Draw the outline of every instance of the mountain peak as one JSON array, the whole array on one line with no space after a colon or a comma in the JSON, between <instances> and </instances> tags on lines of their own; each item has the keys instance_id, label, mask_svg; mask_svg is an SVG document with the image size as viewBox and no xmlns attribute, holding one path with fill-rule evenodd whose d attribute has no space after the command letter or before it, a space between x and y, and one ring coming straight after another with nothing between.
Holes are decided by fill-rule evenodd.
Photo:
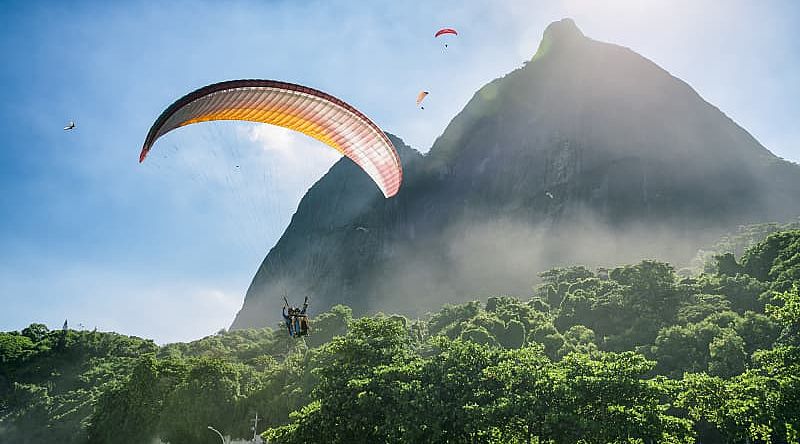
<instances>
[{"instance_id":1,"label":"mountain peak","mask_svg":"<svg viewBox=\"0 0 800 444\"><path fill-rule=\"evenodd\" d=\"M572 18L565 18L548 25L544 32L542 39L536 53L533 58L534 61L546 55L552 49L556 47L570 47L586 38Z\"/></svg>"},{"instance_id":2,"label":"mountain peak","mask_svg":"<svg viewBox=\"0 0 800 444\"><path fill-rule=\"evenodd\" d=\"M544 37L556 40L581 38L585 36L575 23L573 19L569 18L565 18L552 23L544 30Z\"/></svg>"}]
</instances>

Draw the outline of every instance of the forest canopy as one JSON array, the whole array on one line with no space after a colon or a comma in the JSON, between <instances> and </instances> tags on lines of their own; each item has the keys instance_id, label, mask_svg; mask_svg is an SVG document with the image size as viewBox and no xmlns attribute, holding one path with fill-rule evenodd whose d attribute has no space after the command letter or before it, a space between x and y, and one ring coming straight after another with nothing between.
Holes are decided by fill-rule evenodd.
<instances>
[{"instance_id":1,"label":"forest canopy","mask_svg":"<svg viewBox=\"0 0 800 444\"><path fill-rule=\"evenodd\" d=\"M542 272L540 284L527 295L500 295L457 305L447 305L423 319L381 314L355 319L349 307L339 305L313 318L312 334L302 342L289 337L283 328L227 331L192 342L159 346L149 340L116 334L32 324L21 331L0 333L0 442L151 443L156 439L174 444L219 442L210 425L235 438L253 437L250 420L256 412L262 418L257 431L272 442L395 442L706 443L799 442L800 419L800 230L776 231L744 250L715 255L702 274L684 275L666 263L650 260L614 268L591 270L579 265Z\"/></svg>"}]
</instances>

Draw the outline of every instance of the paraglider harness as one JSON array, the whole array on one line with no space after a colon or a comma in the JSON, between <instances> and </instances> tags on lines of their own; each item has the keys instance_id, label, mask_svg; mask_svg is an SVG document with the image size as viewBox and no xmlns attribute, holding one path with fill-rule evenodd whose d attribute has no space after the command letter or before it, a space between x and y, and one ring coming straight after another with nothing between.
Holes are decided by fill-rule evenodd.
<instances>
[{"instance_id":1,"label":"paraglider harness","mask_svg":"<svg viewBox=\"0 0 800 444\"><path fill-rule=\"evenodd\" d=\"M291 337L296 337L307 336L309 332L309 326L308 317L306 313L308 306L308 297L305 298L302 309L290 306L285 296L284 299L285 304L282 313L288 332Z\"/></svg>"}]
</instances>

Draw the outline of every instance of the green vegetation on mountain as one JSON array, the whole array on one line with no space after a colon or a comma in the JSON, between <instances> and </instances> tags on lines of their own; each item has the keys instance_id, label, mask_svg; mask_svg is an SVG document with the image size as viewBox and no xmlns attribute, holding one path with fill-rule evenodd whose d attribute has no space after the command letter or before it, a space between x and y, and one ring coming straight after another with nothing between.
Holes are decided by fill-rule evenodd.
<instances>
[{"instance_id":1,"label":"green vegetation on mountain","mask_svg":"<svg viewBox=\"0 0 800 444\"><path fill-rule=\"evenodd\" d=\"M0 333L0 441L19 443L152 443L155 438L174 444L219 442L209 425L235 437L252 436L249 419L258 411L260 432L272 442L295 443L321 442L666 443L797 443L800 434L800 230L774 232L736 257L719 254L715 271L688 278L679 277L669 264L650 260L611 269L593 270L580 266L553 269L542 274L542 284L526 297L500 296L445 307L421 320L379 314L354 320L350 309L340 305L314 318L313 333L304 343L289 338L282 328L224 332L190 343L159 346L148 340L97 331L53 330L35 323L19 332Z\"/></svg>"}]
</instances>

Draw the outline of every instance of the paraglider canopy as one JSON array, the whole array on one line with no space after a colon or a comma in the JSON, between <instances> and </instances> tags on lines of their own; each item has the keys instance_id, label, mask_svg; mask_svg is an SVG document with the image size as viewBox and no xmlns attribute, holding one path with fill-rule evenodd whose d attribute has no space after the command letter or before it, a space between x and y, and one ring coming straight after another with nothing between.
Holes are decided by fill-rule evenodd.
<instances>
[{"instance_id":1,"label":"paraglider canopy","mask_svg":"<svg viewBox=\"0 0 800 444\"><path fill-rule=\"evenodd\" d=\"M419 106L427 96L430 93L427 91L420 91L416 99L416 104Z\"/></svg>"},{"instance_id":2,"label":"paraglider canopy","mask_svg":"<svg viewBox=\"0 0 800 444\"><path fill-rule=\"evenodd\" d=\"M438 37L444 34L449 34L458 35L457 31L455 29L449 28L442 28L436 32L434 37Z\"/></svg>"},{"instance_id":3,"label":"paraglider canopy","mask_svg":"<svg viewBox=\"0 0 800 444\"><path fill-rule=\"evenodd\" d=\"M158 138L177 128L199 122L223 120L236 120L265 123L283 127L308 135L335 149L352 160L370 176L387 198L396 195L402 182L402 168L399 156L390 140L378 126L355 108L341 100L315 89L290 83L270 80L232 80L205 86L179 99L167 108L154 123L147 135L138 160L143 162Z\"/></svg>"}]
</instances>

